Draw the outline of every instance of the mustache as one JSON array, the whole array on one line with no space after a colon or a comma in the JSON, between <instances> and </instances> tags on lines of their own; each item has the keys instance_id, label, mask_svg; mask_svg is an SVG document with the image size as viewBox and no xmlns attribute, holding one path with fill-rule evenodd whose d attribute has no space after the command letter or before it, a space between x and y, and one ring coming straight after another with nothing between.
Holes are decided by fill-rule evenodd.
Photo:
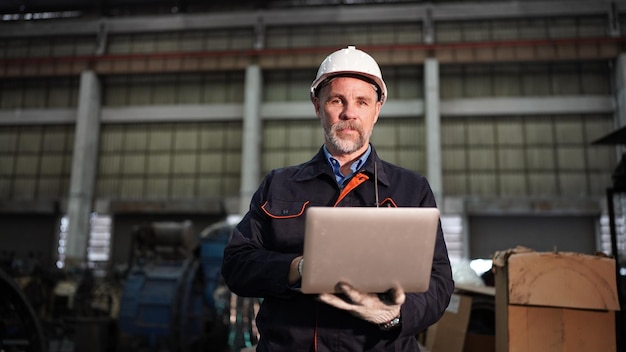
<instances>
[{"instance_id":1,"label":"mustache","mask_svg":"<svg viewBox=\"0 0 626 352\"><path fill-rule=\"evenodd\" d=\"M335 131L340 131L346 129L352 129L356 130L361 131L361 127L360 124L353 121L340 121L338 122L331 127Z\"/></svg>"}]
</instances>

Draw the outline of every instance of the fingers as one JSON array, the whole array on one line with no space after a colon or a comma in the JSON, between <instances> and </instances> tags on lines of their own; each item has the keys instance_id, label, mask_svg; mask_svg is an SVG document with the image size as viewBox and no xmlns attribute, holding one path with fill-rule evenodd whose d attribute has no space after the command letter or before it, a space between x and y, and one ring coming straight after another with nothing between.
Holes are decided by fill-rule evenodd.
<instances>
[{"instance_id":1,"label":"fingers","mask_svg":"<svg viewBox=\"0 0 626 352\"><path fill-rule=\"evenodd\" d=\"M342 282L336 284L336 289L341 293L345 294L349 298L352 303L359 305L363 305L365 300L370 296L366 293L363 293L356 289L348 283Z\"/></svg>"},{"instance_id":2,"label":"fingers","mask_svg":"<svg viewBox=\"0 0 626 352\"><path fill-rule=\"evenodd\" d=\"M366 306L373 306L381 304L386 305L400 305L404 303L406 298L404 290L400 287L395 287L382 294L374 294L362 292L345 282L339 282L336 286L336 291L346 296L349 302L333 294L328 293L320 295L325 297L321 300L324 302L328 301L333 302L333 305L339 308L338 304L343 307ZM347 310L349 308L341 308Z\"/></svg>"},{"instance_id":3,"label":"fingers","mask_svg":"<svg viewBox=\"0 0 626 352\"><path fill-rule=\"evenodd\" d=\"M336 308L348 311L352 311L354 309L354 305L353 305L341 298L332 293L323 293L318 296L318 300Z\"/></svg>"},{"instance_id":4,"label":"fingers","mask_svg":"<svg viewBox=\"0 0 626 352\"><path fill-rule=\"evenodd\" d=\"M342 296L332 293L323 293L318 296L318 300L329 305L349 312L353 315L370 322L377 324L387 322L397 316L406 298L404 290L399 287L392 288L383 294L364 293L344 282L337 283L336 290Z\"/></svg>"},{"instance_id":5,"label":"fingers","mask_svg":"<svg viewBox=\"0 0 626 352\"><path fill-rule=\"evenodd\" d=\"M394 305L400 305L404 303L406 298L405 292L404 291L401 287L397 286L397 287L393 288L388 291L388 295Z\"/></svg>"}]
</instances>

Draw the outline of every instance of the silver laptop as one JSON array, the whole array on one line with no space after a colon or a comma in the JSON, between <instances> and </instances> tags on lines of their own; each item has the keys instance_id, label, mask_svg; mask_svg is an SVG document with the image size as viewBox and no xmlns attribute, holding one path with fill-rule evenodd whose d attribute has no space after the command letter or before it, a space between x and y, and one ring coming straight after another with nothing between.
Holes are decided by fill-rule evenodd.
<instances>
[{"instance_id":1,"label":"silver laptop","mask_svg":"<svg viewBox=\"0 0 626 352\"><path fill-rule=\"evenodd\" d=\"M347 282L364 292L383 292L397 285L401 286L406 292L423 292L428 289L435 243L439 221L439 210L435 208L414 207L410 208L340 207L310 207L306 213L306 218L301 288L302 293L313 293L336 292L335 285L340 281Z\"/></svg>"}]
</instances>

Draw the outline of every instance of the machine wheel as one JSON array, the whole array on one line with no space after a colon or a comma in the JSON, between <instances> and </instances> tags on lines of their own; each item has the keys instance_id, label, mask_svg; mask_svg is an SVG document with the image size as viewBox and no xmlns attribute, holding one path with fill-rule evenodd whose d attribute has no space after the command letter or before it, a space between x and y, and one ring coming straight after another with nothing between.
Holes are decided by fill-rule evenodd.
<instances>
[{"instance_id":1,"label":"machine wheel","mask_svg":"<svg viewBox=\"0 0 626 352\"><path fill-rule=\"evenodd\" d=\"M14 280L0 269L0 350L8 352L45 352L47 347L42 328L38 317L20 288L15 284Z\"/></svg>"}]
</instances>

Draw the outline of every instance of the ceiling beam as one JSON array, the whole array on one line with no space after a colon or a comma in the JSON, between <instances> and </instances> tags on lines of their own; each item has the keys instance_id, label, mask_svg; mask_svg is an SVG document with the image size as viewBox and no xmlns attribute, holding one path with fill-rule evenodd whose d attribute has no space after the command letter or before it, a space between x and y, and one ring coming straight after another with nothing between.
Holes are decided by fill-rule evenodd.
<instances>
[{"instance_id":1,"label":"ceiling beam","mask_svg":"<svg viewBox=\"0 0 626 352\"><path fill-rule=\"evenodd\" d=\"M97 35L103 25L110 34L129 33L164 32L226 28L256 27L260 21L266 26L291 26L362 23L422 22L427 15L435 21L450 21L515 18L569 16L602 15L609 15L612 3L620 11L626 11L626 0L599 0L589 1L581 0L571 1L557 0L555 1L527 1L476 3L413 4L409 5L401 4L310 7L296 7L288 9L280 9L217 13L189 14L181 13L165 15L116 17L18 21L0 21L0 37L26 37L76 35Z\"/></svg>"}]
</instances>

